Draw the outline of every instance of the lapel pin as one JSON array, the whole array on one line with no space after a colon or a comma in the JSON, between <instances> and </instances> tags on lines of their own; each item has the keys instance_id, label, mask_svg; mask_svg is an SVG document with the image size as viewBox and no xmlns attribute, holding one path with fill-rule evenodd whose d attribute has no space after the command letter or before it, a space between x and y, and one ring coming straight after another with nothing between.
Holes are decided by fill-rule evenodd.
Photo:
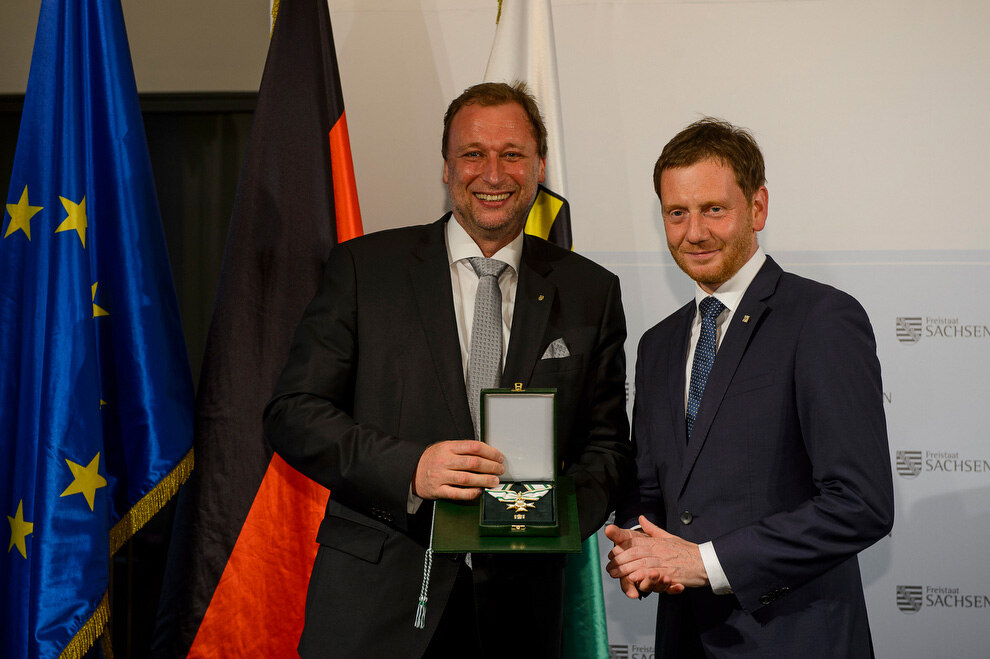
<instances>
[{"instance_id":1,"label":"lapel pin","mask_svg":"<svg viewBox=\"0 0 990 659\"><path fill-rule=\"evenodd\" d=\"M538 298L539 301L543 301L545 296L541 294Z\"/></svg>"},{"instance_id":2,"label":"lapel pin","mask_svg":"<svg viewBox=\"0 0 990 659\"><path fill-rule=\"evenodd\" d=\"M750 318L750 315L746 315L742 318L742 322L744 323L748 323Z\"/></svg>"}]
</instances>

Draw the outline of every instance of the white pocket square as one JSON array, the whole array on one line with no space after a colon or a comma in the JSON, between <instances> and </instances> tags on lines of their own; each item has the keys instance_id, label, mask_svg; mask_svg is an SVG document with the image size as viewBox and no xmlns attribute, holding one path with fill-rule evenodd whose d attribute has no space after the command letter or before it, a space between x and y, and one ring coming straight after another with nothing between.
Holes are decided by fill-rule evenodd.
<instances>
[{"instance_id":1,"label":"white pocket square","mask_svg":"<svg viewBox=\"0 0 990 659\"><path fill-rule=\"evenodd\" d=\"M549 344L542 356L541 359L551 359L567 357L571 354L570 353L563 338L558 338Z\"/></svg>"}]
</instances>

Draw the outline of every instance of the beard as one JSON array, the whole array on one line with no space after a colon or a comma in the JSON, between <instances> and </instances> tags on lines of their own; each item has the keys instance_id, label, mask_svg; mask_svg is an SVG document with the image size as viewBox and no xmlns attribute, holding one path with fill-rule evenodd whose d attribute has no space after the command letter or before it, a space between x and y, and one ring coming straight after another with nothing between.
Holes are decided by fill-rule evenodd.
<instances>
[{"instance_id":1,"label":"beard","mask_svg":"<svg viewBox=\"0 0 990 659\"><path fill-rule=\"evenodd\" d=\"M682 271L695 281L714 290L735 275L748 261L756 250L755 235L751 230L734 236L727 242L716 241L714 237L707 244L691 245L683 242L679 245L667 244L672 256ZM719 249L719 255L708 263L700 264L692 261L687 255L692 252L706 251L712 249Z\"/></svg>"}]
</instances>

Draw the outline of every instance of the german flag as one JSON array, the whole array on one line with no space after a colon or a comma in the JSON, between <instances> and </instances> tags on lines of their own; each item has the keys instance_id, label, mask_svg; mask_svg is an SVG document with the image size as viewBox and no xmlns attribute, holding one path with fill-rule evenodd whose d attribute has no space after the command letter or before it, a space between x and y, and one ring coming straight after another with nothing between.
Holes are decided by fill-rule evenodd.
<instances>
[{"instance_id":1,"label":"german flag","mask_svg":"<svg viewBox=\"0 0 990 659\"><path fill-rule=\"evenodd\" d=\"M329 251L337 243L362 233L347 127L329 15L326 0L283 0L275 5L277 14L234 206L196 404L195 427L196 469L180 496L153 650L160 657L293 657L303 625L306 588L318 545L314 541L329 492L295 471L275 455L263 437L262 412L287 357L292 335L306 305L316 292Z\"/></svg>"}]
</instances>

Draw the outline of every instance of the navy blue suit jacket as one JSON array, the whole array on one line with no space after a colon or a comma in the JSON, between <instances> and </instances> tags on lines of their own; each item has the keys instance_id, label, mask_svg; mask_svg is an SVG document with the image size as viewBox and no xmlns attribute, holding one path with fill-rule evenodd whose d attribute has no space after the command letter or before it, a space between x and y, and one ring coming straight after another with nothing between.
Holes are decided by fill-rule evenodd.
<instances>
[{"instance_id":1,"label":"navy blue suit jacket","mask_svg":"<svg viewBox=\"0 0 990 659\"><path fill-rule=\"evenodd\" d=\"M856 554L889 532L893 519L893 492L879 368L873 332L865 311L852 297L829 286L786 273L769 257L745 294L724 336L708 380L690 442L686 439L685 414L686 355L696 305L692 301L646 333L639 346L633 425L638 474L637 490L622 507L616 521L629 527L641 513L670 532L697 544L711 540L734 593L717 597L709 588L690 589L680 596L661 596L658 617L658 657L680 657L679 641L700 643L711 656L863 657L871 654L870 633Z\"/></svg>"}]
</instances>

